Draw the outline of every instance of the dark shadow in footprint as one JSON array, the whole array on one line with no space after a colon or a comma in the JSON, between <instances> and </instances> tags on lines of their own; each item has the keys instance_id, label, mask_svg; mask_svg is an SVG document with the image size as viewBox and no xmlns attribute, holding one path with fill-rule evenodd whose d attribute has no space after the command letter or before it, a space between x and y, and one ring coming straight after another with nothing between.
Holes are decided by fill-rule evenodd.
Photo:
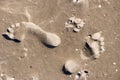
<instances>
[{"instance_id":1,"label":"dark shadow in footprint","mask_svg":"<svg viewBox=\"0 0 120 80\"><path fill-rule=\"evenodd\" d=\"M14 42L20 43L21 41L17 39L13 39Z\"/></svg>"},{"instance_id":2,"label":"dark shadow in footprint","mask_svg":"<svg viewBox=\"0 0 120 80\"><path fill-rule=\"evenodd\" d=\"M90 56L94 55L92 50L86 41L85 46L85 48L87 52L86 55L86 56L90 57Z\"/></svg>"},{"instance_id":3,"label":"dark shadow in footprint","mask_svg":"<svg viewBox=\"0 0 120 80\"><path fill-rule=\"evenodd\" d=\"M86 71L84 71L87 75L89 72L85 70Z\"/></svg>"},{"instance_id":4,"label":"dark shadow in footprint","mask_svg":"<svg viewBox=\"0 0 120 80\"><path fill-rule=\"evenodd\" d=\"M9 38L7 34L2 34L2 35L5 39L10 40L15 42L20 43L21 41L17 39L13 39Z\"/></svg>"},{"instance_id":5,"label":"dark shadow in footprint","mask_svg":"<svg viewBox=\"0 0 120 80\"><path fill-rule=\"evenodd\" d=\"M3 37L8 40L13 40L9 38L7 34L2 34Z\"/></svg>"},{"instance_id":6,"label":"dark shadow in footprint","mask_svg":"<svg viewBox=\"0 0 120 80\"><path fill-rule=\"evenodd\" d=\"M55 48L57 46L52 46L47 44L43 42L44 45L49 48Z\"/></svg>"},{"instance_id":7,"label":"dark shadow in footprint","mask_svg":"<svg viewBox=\"0 0 120 80\"><path fill-rule=\"evenodd\" d=\"M84 53L86 57L89 57L91 59L97 59L95 58L94 58L94 54L88 43L86 41L85 46L85 53Z\"/></svg>"},{"instance_id":8,"label":"dark shadow in footprint","mask_svg":"<svg viewBox=\"0 0 120 80\"><path fill-rule=\"evenodd\" d=\"M65 69L65 65L64 67L63 65L62 72L67 75L71 75L73 73L71 73Z\"/></svg>"},{"instance_id":9,"label":"dark shadow in footprint","mask_svg":"<svg viewBox=\"0 0 120 80\"><path fill-rule=\"evenodd\" d=\"M80 78L81 74L81 73L77 73L77 74Z\"/></svg>"}]
</instances>

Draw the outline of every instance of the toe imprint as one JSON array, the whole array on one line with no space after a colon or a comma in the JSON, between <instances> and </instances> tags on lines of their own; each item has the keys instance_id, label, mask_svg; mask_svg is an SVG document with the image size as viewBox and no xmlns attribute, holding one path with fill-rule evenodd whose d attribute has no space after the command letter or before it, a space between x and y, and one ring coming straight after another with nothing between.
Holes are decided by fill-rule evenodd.
<instances>
[{"instance_id":1,"label":"toe imprint","mask_svg":"<svg viewBox=\"0 0 120 80\"><path fill-rule=\"evenodd\" d=\"M25 28L20 25L20 23L16 23L15 25L13 24L9 27L8 27L6 32L2 34L5 35L11 40L16 41L20 41L20 42L25 38L23 37L25 34L25 30L26 32Z\"/></svg>"}]
</instances>

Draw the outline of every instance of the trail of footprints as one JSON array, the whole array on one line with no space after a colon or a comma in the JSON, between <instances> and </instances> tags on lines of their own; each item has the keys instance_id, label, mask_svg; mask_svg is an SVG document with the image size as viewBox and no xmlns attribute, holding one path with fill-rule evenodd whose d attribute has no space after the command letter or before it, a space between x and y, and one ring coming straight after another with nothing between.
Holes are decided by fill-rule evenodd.
<instances>
[{"instance_id":1,"label":"trail of footprints","mask_svg":"<svg viewBox=\"0 0 120 80\"><path fill-rule=\"evenodd\" d=\"M34 33L34 35L35 35L39 38L43 38L39 40L41 41L47 45L53 46L55 47L61 44L61 40L59 36L53 33L52 33L45 31L37 25L31 22L22 22L20 23L16 23L14 26L13 24L9 27L8 27L6 32L2 34L8 39L19 42L22 42L24 40L27 33L28 32ZM89 47L88 49L90 48L94 58L98 58L100 57L100 53L103 53L105 51L104 44L104 37L102 35L102 31L95 33L90 35L86 37L86 43ZM76 74L74 80L84 79L85 80L87 79L88 71L82 70L80 72L80 68L81 66L77 64L74 60L70 60L66 61L66 62L63 67L63 72L66 74Z\"/></svg>"},{"instance_id":2,"label":"trail of footprints","mask_svg":"<svg viewBox=\"0 0 120 80\"><path fill-rule=\"evenodd\" d=\"M61 43L61 38L57 35L54 33L48 32L44 30L39 26L35 24L32 22L20 22L22 23L17 23L10 25L11 26L7 28L6 33L5 31L2 35L7 39L12 40L16 42L23 42L27 34L28 36L30 33L34 35L38 38L39 38L40 41L47 46L54 47L56 47L60 45ZM91 52L93 57L96 59L100 57L101 56L99 55L105 51L104 44L105 44L104 41L104 37L102 35L102 31L98 32L97 32L86 37L85 45L85 47L87 43L87 47L86 48ZM76 61L72 60L67 60L63 66L63 70L62 68L63 73L67 74L68 75L74 74L75 76L74 75L74 80L87 80L88 75L88 71L83 69L81 69L81 67ZM66 28L70 28L72 27L74 32L78 32L83 28L85 24L83 20L75 17L71 17L71 19L70 17L66 23L65 22L65 26ZM77 4L85 0L73 0L73 3L77 3ZM3 79L1 80L5 80L7 79ZM15 79L11 79L9 80L13 80Z\"/></svg>"}]
</instances>

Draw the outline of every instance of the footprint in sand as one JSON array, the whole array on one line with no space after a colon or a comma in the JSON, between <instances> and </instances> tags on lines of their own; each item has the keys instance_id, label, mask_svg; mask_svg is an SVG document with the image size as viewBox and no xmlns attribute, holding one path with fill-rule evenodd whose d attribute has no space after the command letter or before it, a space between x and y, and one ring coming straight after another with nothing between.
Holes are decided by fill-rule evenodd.
<instances>
[{"instance_id":1,"label":"footprint in sand","mask_svg":"<svg viewBox=\"0 0 120 80\"><path fill-rule=\"evenodd\" d=\"M104 41L104 37L101 36L102 32L101 30L100 32L94 33L94 34L87 37L86 40L86 48L89 49L89 50L92 54L95 59L100 57L100 53L103 53L105 51L104 44L105 44Z\"/></svg>"},{"instance_id":2,"label":"footprint in sand","mask_svg":"<svg viewBox=\"0 0 120 80\"><path fill-rule=\"evenodd\" d=\"M39 38L41 42L42 42L46 45L50 47L55 47L59 45L60 45L61 41L60 37L57 35L53 33L48 32L44 30L37 25L31 22L20 22L22 23L17 23L14 25L10 25L12 26L8 27L6 32L2 34L4 35L3 36L7 39L12 40L16 42L22 42L25 38L26 35L30 33L34 35L38 38Z\"/></svg>"}]
</instances>

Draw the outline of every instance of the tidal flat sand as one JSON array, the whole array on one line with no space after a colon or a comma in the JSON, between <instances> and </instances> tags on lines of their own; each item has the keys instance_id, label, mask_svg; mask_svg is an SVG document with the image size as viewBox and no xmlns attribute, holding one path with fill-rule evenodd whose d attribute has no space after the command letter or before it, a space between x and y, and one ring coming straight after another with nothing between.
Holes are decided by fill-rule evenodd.
<instances>
[{"instance_id":1,"label":"tidal flat sand","mask_svg":"<svg viewBox=\"0 0 120 80\"><path fill-rule=\"evenodd\" d=\"M120 62L119 64L120 58L120 33L119 35L120 29L120 1L118 0L84 0L84 4L80 3L73 3L73 0L5 0L0 0L0 35L1 33L0 40L0 79L3 80L58 80L74 80L75 74L71 75L67 75L62 72L62 68L66 61L69 60L73 60L79 64L80 66L80 70L82 69L86 69L90 72L87 78L89 80L119 80L120 78ZM23 22L27 22L28 20L25 15L25 11L26 9L29 13L31 17L29 17L30 21L39 26L44 30L55 34L59 36L61 40L61 44L58 46L54 48L50 48L45 46L44 44L39 41L39 39L32 34L27 35L23 41L19 43L14 41L5 39L2 35L6 30L8 28L12 25L13 28L15 26L12 24ZM100 31L102 31L102 36L104 36L105 48L105 52L101 54L99 58L97 59L92 59L88 56L83 56L88 58L83 59L81 56L81 53L85 54L90 52L85 49L85 39L87 35L93 34ZM75 17L84 20L85 24L83 28L77 33L73 32L73 30L65 27L65 22L71 17ZM80 1L78 0L74 0L75 1Z\"/></svg>"}]
</instances>

